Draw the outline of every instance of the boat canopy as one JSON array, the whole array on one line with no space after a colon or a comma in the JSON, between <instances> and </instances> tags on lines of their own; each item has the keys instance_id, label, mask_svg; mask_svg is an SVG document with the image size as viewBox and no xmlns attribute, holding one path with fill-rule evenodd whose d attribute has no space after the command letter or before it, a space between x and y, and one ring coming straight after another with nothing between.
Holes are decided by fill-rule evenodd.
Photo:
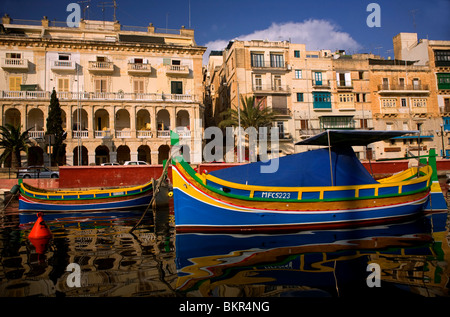
<instances>
[{"instance_id":1,"label":"boat canopy","mask_svg":"<svg viewBox=\"0 0 450 317\"><path fill-rule=\"evenodd\" d=\"M294 144L297 145L305 145L336 146L365 146L371 143L389 139L409 134L418 134L420 131L390 131L368 130L328 130L326 131Z\"/></svg>"},{"instance_id":2,"label":"boat canopy","mask_svg":"<svg viewBox=\"0 0 450 317\"><path fill-rule=\"evenodd\" d=\"M261 161L214 171L209 174L221 179L236 183L252 185L282 187L305 187L328 186L338 186L372 184L377 183L361 163L350 146L345 147L339 147L323 148L277 158L264 162ZM275 173L261 173L261 166L265 165L277 164L272 160L279 160ZM330 165L332 165L332 169L333 181L330 176Z\"/></svg>"}]
</instances>

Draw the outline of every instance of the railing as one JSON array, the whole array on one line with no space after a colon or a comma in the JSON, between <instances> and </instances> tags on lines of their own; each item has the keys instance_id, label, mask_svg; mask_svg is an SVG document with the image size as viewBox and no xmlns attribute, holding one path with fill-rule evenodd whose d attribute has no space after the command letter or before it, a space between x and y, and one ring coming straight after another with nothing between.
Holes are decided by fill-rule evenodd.
<instances>
[{"instance_id":1,"label":"railing","mask_svg":"<svg viewBox=\"0 0 450 317\"><path fill-rule=\"evenodd\" d=\"M316 88L330 88L331 86L331 80L324 80L318 81L320 80L314 80L313 78L312 83L312 85Z\"/></svg>"},{"instance_id":2,"label":"railing","mask_svg":"<svg viewBox=\"0 0 450 317\"><path fill-rule=\"evenodd\" d=\"M353 88L353 84L352 81L348 81L342 80L344 81L339 80L338 82L337 80L337 87L341 89L349 89Z\"/></svg>"},{"instance_id":3,"label":"railing","mask_svg":"<svg viewBox=\"0 0 450 317\"><path fill-rule=\"evenodd\" d=\"M116 130L115 133L116 138L130 138L131 136L131 131L127 130Z\"/></svg>"},{"instance_id":4,"label":"railing","mask_svg":"<svg viewBox=\"0 0 450 317\"><path fill-rule=\"evenodd\" d=\"M75 68L75 63L74 61L60 60L56 60L52 62L51 68L54 69L60 69L64 70L65 69L70 70L74 70Z\"/></svg>"},{"instance_id":5,"label":"railing","mask_svg":"<svg viewBox=\"0 0 450 317\"><path fill-rule=\"evenodd\" d=\"M186 65L166 65L166 73L169 74L178 74L178 75L182 74L186 75L189 74L189 67Z\"/></svg>"},{"instance_id":6,"label":"railing","mask_svg":"<svg viewBox=\"0 0 450 317\"><path fill-rule=\"evenodd\" d=\"M378 90L382 90L399 91L425 91L429 90L429 86L424 84L410 84L406 85L396 84L380 84L382 85L378 85Z\"/></svg>"},{"instance_id":7,"label":"railing","mask_svg":"<svg viewBox=\"0 0 450 317\"><path fill-rule=\"evenodd\" d=\"M157 133L157 137L162 138L170 138L170 131L168 130L158 130Z\"/></svg>"},{"instance_id":8,"label":"railing","mask_svg":"<svg viewBox=\"0 0 450 317\"><path fill-rule=\"evenodd\" d=\"M45 132L46 131L28 131L28 134L29 138L36 139L40 139L44 138Z\"/></svg>"},{"instance_id":9,"label":"railing","mask_svg":"<svg viewBox=\"0 0 450 317\"><path fill-rule=\"evenodd\" d=\"M138 130L137 133L137 138L151 138L153 137L153 133L151 131L147 130Z\"/></svg>"},{"instance_id":10,"label":"railing","mask_svg":"<svg viewBox=\"0 0 450 317\"><path fill-rule=\"evenodd\" d=\"M283 69L287 69L287 63L283 61L268 61L270 62L256 60L252 60L251 65L252 68L272 68Z\"/></svg>"},{"instance_id":11,"label":"railing","mask_svg":"<svg viewBox=\"0 0 450 317\"><path fill-rule=\"evenodd\" d=\"M128 63L128 70L131 71L151 71L151 66L150 64L138 63Z\"/></svg>"},{"instance_id":12,"label":"railing","mask_svg":"<svg viewBox=\"0 0 450 317\"><path fill-rule=\"evenodd\" d=\"M72 138L76 139L83 138L87 138L89 137L88 132L83 130L84 131L73 131L72 134Z\"/></svg>"},{"instance_id":13,"label":"railing","mask_svg":"<svg viewBox=\"0 0 450 317\"><path fill-rule=\"evenodd\" d=\"M96 130L94 133L94 137L97 138L110 138L111 136L111 131L109 130Z\"/></svg>"},{"instance_id":14,"label":"railing","mask_svg":"<svg viewBox=\"0 0 450 317\"><path fill-rule=\"evenodd\" d=\"M89 65L88 66L89 70L110 71L113 71L114 67L112 62L102 61L89 61Z\"/></svg>"},{"instance_id":15,"label":"railing","mask_svg":"<svg viewBox=\"0 0 450 317\"><path fill-rule=\"evenodd\" d=\"M125 100L162 101L189 102L195 102L195 96L188 94L166 94L144 93L131 93L109 92L57 92L57 97L61 100L78 100L76 99L85 100ZM7 99L50 99L51 92L41 91L0 91L0 98Z\"/></svg>"},{"instance_id":16,"label":"railing","mask_svg":"<svg viewBox=\"0 0 450 317\"><path fill-rule=\"evenodd\" d=\"M253 91L257 93L258 92L262 92L260 93L266 92L270 92L275 93L273 92L285 93L289 93L290 91L290 87L287 85L270 85L254 84L253 87Z\"/></svg>"},{"instance_id":17,"label":"railing","mask_svg":"<svg viewBox=\"0 0 450 317\"><path fill-rule=\"evenodd\" d=\"M1 66L7 68L28 68L28 59L10 58L2 58L2 61Z\"/></svg>"}]
</instances>

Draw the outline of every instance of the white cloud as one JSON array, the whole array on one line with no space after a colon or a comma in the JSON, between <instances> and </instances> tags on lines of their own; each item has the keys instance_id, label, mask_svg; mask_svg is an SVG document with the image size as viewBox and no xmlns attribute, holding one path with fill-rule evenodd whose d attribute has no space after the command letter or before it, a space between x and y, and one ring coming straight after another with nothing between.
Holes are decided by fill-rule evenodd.
<instances>
[{"instance_id":1,"label":"white cloud","mask_svg":"<svg viewBox=\"0 0 450 317\"><path fill-rule=\"evenodd\" d=\"M266 29L262 30L258 30L246 35L240 35L235 39L244 40L264 40L275 41L290 40L292 43L305 44L307 50L329 49L333 51L339 49L344 49L351 52L361 49L361 45L354 40L348 33L340 31L338 26L326 20L311 19L300 22L272 23L272 25ZM204 55L204 62L208 60L209 54L211 50L222 50L228 45L229 41L221 39L206 43L204 46L208 48Z\"/></svg>"}]
</instances>

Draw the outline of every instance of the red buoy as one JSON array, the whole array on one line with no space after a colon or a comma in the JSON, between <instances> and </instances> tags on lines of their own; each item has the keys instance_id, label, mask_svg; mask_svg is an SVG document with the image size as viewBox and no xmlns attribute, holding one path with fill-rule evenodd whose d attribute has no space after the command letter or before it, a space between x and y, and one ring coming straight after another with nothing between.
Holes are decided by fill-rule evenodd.
<instances>
[{"instance_id":1,"label":"red buoy","mask_svg":"<svg viewBox=\"0 0 450 317\"><path fill-rule=\"evenodd\" d=\"M50 230L43 219L43 214L38 212L37 216L38 218L31 231L29 234L28 238L31 239L48 239L52 237L52 234Z\"/></svg>"}]
</instances>

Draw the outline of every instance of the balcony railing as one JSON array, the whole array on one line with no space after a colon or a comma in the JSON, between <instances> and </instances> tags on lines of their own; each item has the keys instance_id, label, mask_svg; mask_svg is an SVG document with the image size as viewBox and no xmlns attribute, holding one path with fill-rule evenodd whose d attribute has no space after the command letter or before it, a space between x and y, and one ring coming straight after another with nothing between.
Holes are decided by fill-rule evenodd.
<instances>
[{"instance_id":1,"label":"balcony railing","mask_svg":"<svg viewBox=\"0 0 450 317\"><path fill-rule=\"evenodd\" d=\"M128 63L128 72L131 73L135 73L146 74L151 73L151 66L150 64L138 63Z\"/></svg>"},{"instance_id":2,"label":"balcony railing","mask_svg":"<svg viewBox=\"0 0 450 317\"><path fill-rule=\"evenodd\" d=\"M89 61L88 68L89 71L105 72L109 72L110 73L114 71L114 66L113 62L101 61Z\"/></svg>"},{"instance_id":3,"label":"balcony railing","mask_svg":"<svg viewBox=\"0 0 450 317\"><path fill-rule=\"evenodd\" d=\"M24 70L28 69L28 59L10 58L2 58L1 63L1 67L4 68L13 69Z\"/></svg>"},{"instance_id":4,"label":"balcony railing","mask_svg":"<svg viewBox=\"0 0 450 317\"><path fill-rule=\"evenodd\" d=\"M157 137L162 138L170 138L170 131L168 130L158 130L157 133Z\"/></svg>"},{"instance_id":5,"label":"balcony railing","mask_svg":"<svg viewBox=\"0 0 450 317\"><path fill-rule=\"evenodd\" d=\"M149 130L138 130L137 133L137 138L151 138L153 137L153 133Z\"/></svg>"},{"instance_id":6,"label":"balcony railing","mask_svg":"<svg viewBox=\"0 0 450 317\"><path fill-rule=\"evenodd\" d=\"M290 93L290 87L287 85L262 85L254 84L253 87L253 92L258 93Z\"/></svg>"},{"instance_id":7,"label":"balcony railing","mask_svg":"<svg viewBox=\"0 0 450 317\"><path fill-rule=\"evenodd\" d=\"M338 82L337 80L337 88L340 89L351 89L353 88L353 84L352 81L339 80Z\"/></svg>"},{"instance_id":8,"label":"balcony railing","mask_svg":"<svg viewBox=\"0 0 450 317\"><path fill-rule=\"evenodd\" d=\"M94 133L94 137L97 138L110 138L111 136L111 131L109 130L96 130Z\"/></svg>"},{"instance_id":9,"label":"balcony railing","mask_svg":"<svg viewBox=\"0 0 450 317\"><path fill-rule=\"evenodd\" d=\"M89 135L88 131L82 130L84 131L73 131L72 134L72 138L77 139L82 138L82 139L90 137L89 136Z\"/></svg>"},{"instance_id":10,"label":"balcony railing","mask_svg":"<svg viewBox=\"0 0 450 317\"><path fill-rule=\"evenodd\" d=\"M29 138L36 139L43 139L45 134L45 131L28 131L28 134Z\"/></svg>"},{"instance_id":11,"label":"balcony railing","mask_svg":"<svg viewBox=\"0 0 450 317\"><path fill-rule=\"evenodd\" d=\"M185 65L166 65L166 74L169 75L189 75L189 67Z\"/></svg>"},{"instance_id":12,"label":"balcony railing","mask_svg":"<svg viewBox=\"0 0 450 317\"><path fill-rule=\"evenodd\" d=\"M330 89L331 87L331 80L314 80L313 78L312 83L313 87L316 88L323 88Z\"/></svg>"},{"instance_id":13,"label":"balcony railing","mask_svg":"<svg viewBox=\"0 0 450 317\"><path fill-rule=\"evenodd\" d=\"M116 138L130 138L131 136L131 131L127 130L116 130L115 133Z\"/></svg>"},{"instance_id":14,"label":"balcony railing","mask_svg":"<svg viewBox=\"0 0 450 317\"><path fill-rule=\"evenodd\" d=\"M263 61L257 61L253 60L250 67L255 68L275 69L283 70L287 70L288 65L286 62L282 61L271 61L267 62Z\"/></svg>"},{"instance_id":15,"label":"balcony railing","mask_svg":"<svg viewBox=\"0 0 450 317\"><path fill-rule=\"evenodd\" d=\"M424 84L410 84L406 85L396 84L384 84L378 85L378 90L381 91L427 91L429 90L429 86Z\"/></svg>"},{"instance_id":16,"label":"balcony railing","mask_svg":"<svg viewBox=\"0 0 450 317\"><path fill-rule=\"evenodd\" d=\"M121 100L125 101L130 100L155 101L176 102L195 102L195 96L188 94L172 94L138 93L99 92L57 92L57 95L60 100L77 100L78 98L81 100L108 100L112 101L117 100ZM51 95L51 92L41 91L0 91L0 98L5 99L50 99Z\"/></svg>"},{"instance_id":17,"label":"balcony railing","mask_svg":"<svg viewBox=\"0 0 450 317\"><path fill-rule=\"evenodd\" d=\"M51 69L54 70L60 70L62 71L66 70L71 71L76 69L76 64L74 61L62 60L56 60L51 62Z\"/></svg>"}]
</instances>

